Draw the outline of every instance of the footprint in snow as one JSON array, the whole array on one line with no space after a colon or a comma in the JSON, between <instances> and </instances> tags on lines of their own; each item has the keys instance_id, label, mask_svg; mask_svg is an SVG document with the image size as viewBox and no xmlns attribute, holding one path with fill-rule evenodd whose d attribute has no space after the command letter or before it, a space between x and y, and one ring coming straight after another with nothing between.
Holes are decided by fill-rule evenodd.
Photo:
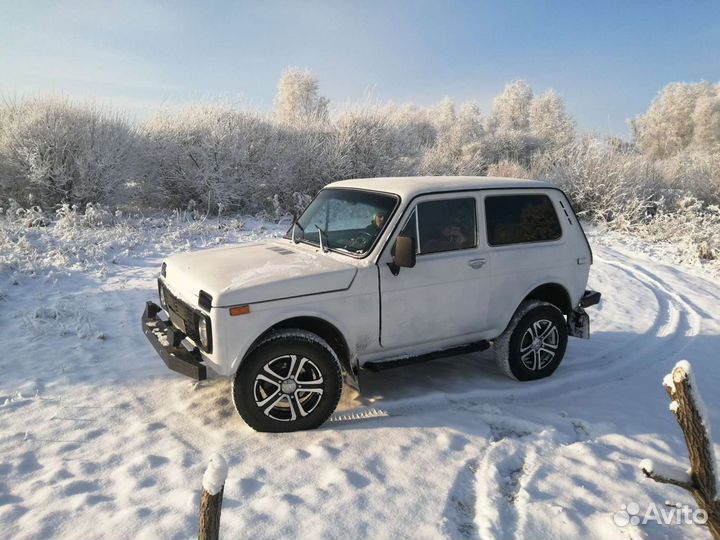
<instances>
[{"instance_id":1,"label":"footprint in snow","mask_svg":"<svg viewBox=\"0 0 720 540\"><path fill-rule=\"evenodd\" d=\"M450 490L443 515L442 526L443 531L447 537L468 539L473 538L478 538L478 533L475 521L476 491L476 481L475 477L477 466L476 459L471 459L460 469Z\"/></svg>"}]
</instances>

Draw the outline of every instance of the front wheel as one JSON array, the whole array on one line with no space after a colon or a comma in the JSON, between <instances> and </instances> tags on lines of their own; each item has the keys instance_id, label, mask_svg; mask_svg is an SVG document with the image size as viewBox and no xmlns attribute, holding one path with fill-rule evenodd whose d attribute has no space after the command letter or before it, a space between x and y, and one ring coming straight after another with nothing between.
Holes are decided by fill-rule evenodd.
<instances>
[{"instance_id":1,"label":"front wheel","mask_svg":"<svg viewBox=\"0 0 720 540\"><path fill-rule=\"evenodd\" d=\"M232 393L236 409L247 424L258 432L286 432L313 429L325 422L334 411L339 401L342 388L342 375L340 365L332 348L321 338L313 333L297 329L284 329L273 333L260 343L242 363L233 381Z\"/></svg>"},{"instance_id":2,"label":"front wheel","mask_svg":"<svg viewBox=\"0 0 720 540\"><path fill-rule=\"evenodd\" d=\"M550 376L560 364L565 354L568 336L566 321L561 311L554 305L536 300L530 300L522 303L505 331L494 341L494 348L496 361L501 370L509 377L522 381L534 380Z\"/></svg>"}]
</instances>

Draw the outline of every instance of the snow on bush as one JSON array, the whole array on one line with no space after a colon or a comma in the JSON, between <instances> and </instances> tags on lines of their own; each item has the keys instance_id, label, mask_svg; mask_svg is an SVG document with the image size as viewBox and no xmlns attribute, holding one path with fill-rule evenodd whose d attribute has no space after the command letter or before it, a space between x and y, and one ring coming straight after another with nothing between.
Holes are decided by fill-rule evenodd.
<instances>
[{"instance_id":1,"label":"snow on bush","mask_svg":"<svg viewBox=\"0 0 720 540\"><path fill-rule=\"evenodd\" d=\"M683 243L683 259L716 260L718 255L718 228L716 205L720 204L720 85L676 83L664 87L647 112L633 120L633 142L587 134L575 135L575 124L561 97L551 91L537 97L526 81L512 81L498 97L488 117L473 103L457 104L449 97L432 107L371 103L347 105L330 113L328 100L321 95L319 82L309 71L292 68L281 74L273 113L263 114L224 103L198 104L178 112L163 110L138 126L128 123L123 115L91 104L78 104L62 97L41 97L0 103L0 246L6 248L0 256L0 264L16 269L103 259L112 240L101 238L105 232L129 228L125 243L136 237L137 219L131 223L122 217L141 211L161 214L167 222L167 209L192 216L194 222L205 216L253 214L276 220L302 211L317 191L330 181L355 177L429 175L490 175L548 179L564 188L583 218L613 230L630 231L646 239ZM51 254L45 261L36 245L43 237ZM94 245L83 242L83 235L96 239ZM61 240L74 243L60 248Z\"/></svg>"},{"instance_id":2,"label":"snow on bush","mask_svg":"<svg viewBox=\"0 0 720 540\"><path fill-rule=\"evenodd\" d=\"M279 145L279 134L267 119L257 114L234 110L220 105L192 107L180 113L159 115L145 124L142 134L146 137L147 165L142 183L144 200L152 206L176 208L185 207L192 200L198 202L210 212L220 212L224 209L234 210L258 207L258 200L263 200L263 185L277 177L277 152Z\"/></svg>"},{"instance_id":3,"label":"snow on bush","mask_svg":"<svg viewBox=\"0 0 720 540\"><path fill-rule=\"evenodd\" d=\"M157 213L147 217L137 214L124 214L118 211L114 212L100 205L88 205L83 213L75 206L62 205L53 217L36 208L24 209L18 206L13 212L0 213L0 275L14 276L19 273L52 278L54 273L72 270L105 274L109 265L122 264L127 259L216 246L228 242L255 240L260 236L281 235L288 229L291 217L285 216L273 223L263 215L242 217L206 218L196 211L178 211Z\"/></svg>"},{"instance_id":4,"label":"snow on bush","mask_svg":"<svg viewBox=\"0 0 720 540\"><path fill-rule=\"evenodd\" d=\"M616 144L611 140L600 140L590 136L584 136L571 143L553 151L538 156L533 163L533 172L537 178L544 178L561 186L571 199L577 212L589 221L612 223L617 228L626 229L641 223L651 209L653 198L660 186L656 173L651 163L641 155L628 148Z\"/></svg>"},{"instance_id":5,"label":"snow on bush","mask_svg":"<svg viewBox=\"0 0 720 540\"><path fill-rule=\"evenodd\" d=\"M489 166L487 172L488 176L508 178L530 178L531 174L525 167L511 160L503 160Z\"/></svg>"},{"instance_id":6,"label":"snow on bush","mask_svg":"<svg viewBox=\"0 0 720 540\"><path fill-rule=\"evenodd\" d=\"M88 104L78 104L61 97L39 97L20 102L14 101L5 102L2 108L0 127L0 194L16 197L45 208L61 202L84 204L90 202L122 199L127 184L133 180L137 164L135 157L138 142L135 130L122 115Z\"/></svg>"},{"instance_id":7,"label":"snow on bush","mask_svg":"<svg viewBox=\"0 0 720 540\"><path fill-rule=\"evenodd\" d=\"M657 214L637 231L642 237L655 242L671 242L682 249L680 261L687 264L694 264L700 261L707 261L720 262L720 207L716 205L708 205L698 199L691 197L685 197L676 204L672 211L666 211L664 205L660 207Z\"/></svg>"}]
</instances>

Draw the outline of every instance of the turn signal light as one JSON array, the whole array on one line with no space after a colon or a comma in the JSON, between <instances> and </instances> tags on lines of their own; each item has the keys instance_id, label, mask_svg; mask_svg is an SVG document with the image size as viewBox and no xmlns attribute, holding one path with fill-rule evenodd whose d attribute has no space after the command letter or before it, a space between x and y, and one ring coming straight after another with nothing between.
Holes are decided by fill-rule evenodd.
<instances>
[{"instance_id":1,"label":"turn signal light","mask_svg":"<svg viewBox=\"0 0 720 540\"><path fill-rule=\"evenodd\" d=\"M240 306L237 306L229 308L230 317L231 316L235 316L242 315L250 313L250 306L248 305L244 305Z\"/></svg>"}]
</instances>

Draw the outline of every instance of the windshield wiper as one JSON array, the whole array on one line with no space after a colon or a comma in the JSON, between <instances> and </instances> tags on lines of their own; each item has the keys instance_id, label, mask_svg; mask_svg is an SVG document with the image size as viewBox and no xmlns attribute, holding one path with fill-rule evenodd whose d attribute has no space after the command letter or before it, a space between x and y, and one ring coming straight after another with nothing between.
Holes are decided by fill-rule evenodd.
<instances>
[{"instance_id":1,"label":"windshield wiper","mask_svg":"<svg viewBox=\"0 0 720 540\"><path fill-rule=\"evenodd\" d=\"M291 239L293 243L297 244L301 241L300 240L296 240L295 233L295 227L299 227L301 229L304 239L305 233L305 231L303 226L299 224L296 217L293 223L292 228Z\"/></svg>"},{"instance_id":2,"label":"windshield wiper","mask_svg":"<svg viewBox=\"0 0 720 540\"><path fill-rule=\"evenodd\" d=\"M327 232L318 225L314 223L314 225L318 230L318 236L320 247L323 252L327 252L330 250L329 245L329 241L328 237ZM323 242L322 236L325 235L325 242Z\"/></svg>"}]
</instances>

